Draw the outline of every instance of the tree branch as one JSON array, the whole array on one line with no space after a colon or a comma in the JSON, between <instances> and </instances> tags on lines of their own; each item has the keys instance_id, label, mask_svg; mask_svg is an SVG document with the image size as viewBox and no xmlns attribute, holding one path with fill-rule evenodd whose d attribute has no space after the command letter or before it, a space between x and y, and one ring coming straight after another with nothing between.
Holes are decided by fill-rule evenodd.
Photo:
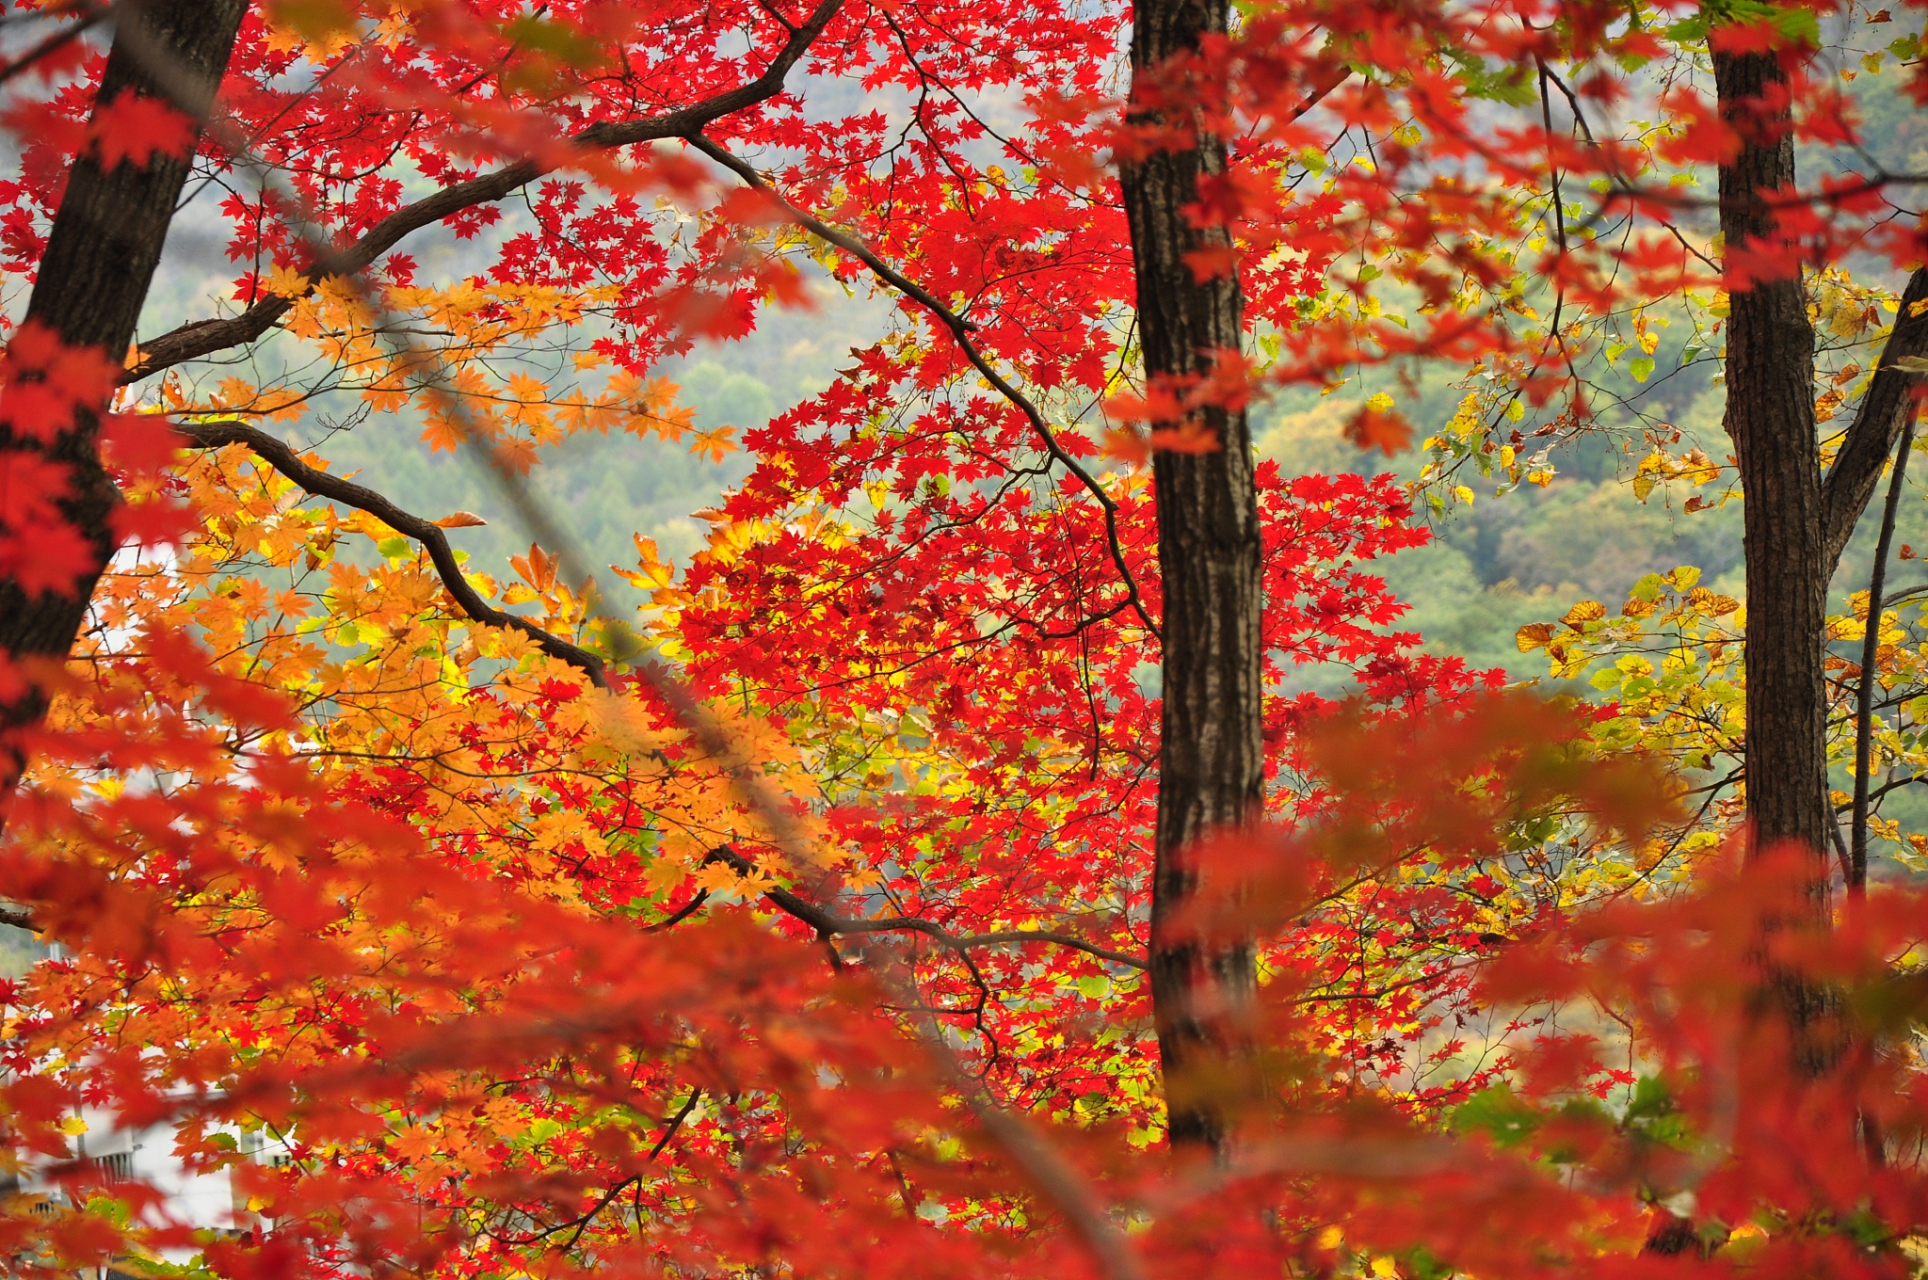
<instances>
[{"instance_id":1,"label":"tree branch","mask_svg":"<svg viewBox=\"0 0 1928 1280\"><path fill-rule=\"evenodd\" d=\"M779 94L786 77L839 10L844 0L821 0L805 22L793 28L784 45L760 76L744 85L678 110L632 120L593 124L567 139L568 145L581 150L605 150L641 142L683 137L720 119ZM411 233L477 204L494 203L538 178L563 166L567 148L559 148L552 158L529 158L444 189L399 209L369 229L357 241L323 257L302 274L311 287L326 277L351 275L367 267ZM191 322L140 345L138 362L122 374L123 383L136 381L177 364L261 338L294 305L294 298L272 295L257 300L237 317Z\"/></svg>"},{"instance_id":2,"label":"tree branch","mask_svg":"<svg viewBox=\"0 0 1928 1280\"><path fill-rule=\"evenodd\" d=\"M107 4L81 4L42 10L39 16L46 18L74 17L78 20L59 29L0 68L0 84L33 67L97 25L110 15L114 6Z\"/></svg>"},{"instance_id":3,"label":"tree branch","mask_svg":"<svg viewBox=\"0 0 1928 1280\"><path fill-rule=\"evenodd\" d=\"M819 937L889 932L917 932L960 954L975 947L1044 942L1088 954L1098 959L1141 970L1148 968L1143 958L1098 945L1069 934L1053 931L1012 930L974 935L956 935L928 921L909 917L865 918L839 916L779 886L766 890L765 897L786 913L815 930ZM708 860L723 862L745 877L757 872L753 862L726 846L713 850Z\"/></svg>"},{"instance_id":4,"label":"tree branch","mask_svg":"<svg viewBox=\"0 0 1928 1280\"><path fill-rule=\"evenodd\" d=\"M1902 425L1871 572L1860 668L1855 693L1854 783L1846 887L1850 896L1862 896L1866 890L1869 830L1873 703L1878 679L1879 646L1884 612L1881 605L1887 565L1914 434L1916 404L1910 396L1905 402L1907 411L1901 415Z\"/></svg>"},{"instance_id":5,"label":"tree branch","mask_svg":"<svg viewBox=\"0 0 1928 1280\"><path fill-rule=\"evenodd\" d=\"M747 186L770 195L798 225L861 261L870 271L894 289L919 303L946 329L973 367L1028 421L1049 455L1097 499L1104 512L1110 555L1124 583L1130 605L1147 631L1157 638L1161 630L1149 615L1122 549L1117 520L1118 504L1088 470L1065 450L1039 409L983 356L968 335L978 327L949 308L928 291L892 267L857 237L820 220L778 194L752 167L696 130L685 138L689 144L739 177Z\"/></svg>"},{"instance_id":6,"label":"tree branch","mask_svg":"<svg viewBox=\"0 0 1928 1280\"><path fill-rule=\"evenodd\" d=\"M289 445L239 421L176 424L192 448L208 449L239 443L311 494L337 501L367 513L424 546L451 596L471 621L521 631L549 654L582 670L597 687L608 688L602 659L531 622L488 605L465 578L441 527L402 510L378 492L306 464ZM787 889L773 887L764 894L775 906L811 928L821 937L887 932L917 932L962 955L973 948L1043 942L1084 953L1104 961L1143 970L1147 963L1141 958L1058 931L1011 930L965 936L955 935L928 921L905 917L873 919L835 915ZM662 930L688 917L708 899L704 890L666 920L644 928L647 933ZM726 847L713 852L710 859L724 862L743 876L755 873L755 864ZM35 927L28 915L0 909L0 923L31 929Z\"/></svg>"},{"instance_id":7,"label":"tree branch","mask_svg":"<svg viewBox=\"0 0 1928 1280\"><path fill-rule=\"evenodd\" d=\"M1915 304L1928 303L1928 267L1915 269L1902 296L1899 312L1873 377L1822 486L1822 535L1826 569L1832 573L1869 501L1896 442L1915 407L1912 391L1919 375L1897 365L1900 359L1928 355L1928 306L1915 315Z\"/></svg>"},{"instance_id":8,"label":"tree branch","mask_svg":"<svg viewBox=\"0 0 1928 1280\"><path fill-rule=\"evenodd\" d=\"M520 632L531 638L544 652L583 671L598 688L608 687L602 658L562 639L529 620L490 606L466 579L442 528L434 523L404 511L378 492L306 464L289 445L251 426L234 420L174 425L193 448L206 449L241 443L281 474L314 495L334 500L371 514L394 530L423 544L452 599L471 621Z\"/></svg>"}]
</instances>

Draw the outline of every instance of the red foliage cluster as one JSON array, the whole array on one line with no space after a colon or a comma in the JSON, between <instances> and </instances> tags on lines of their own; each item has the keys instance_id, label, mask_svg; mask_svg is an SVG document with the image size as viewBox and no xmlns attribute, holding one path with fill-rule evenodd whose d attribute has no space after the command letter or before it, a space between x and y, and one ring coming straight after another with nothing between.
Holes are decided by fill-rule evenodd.
<instances>
[{"instance_id":1,"label":"red foliage cluster","mask_svg":"<svg viewBox=\"0 0 1928 1280\"><path fill-rule=\"evenodd\" d=\"M228 456L157 479L169 438L108 418L109 459L138 499L118 533L177 536L179 561L109 575L80 662L35 676L55 712L8 745L37 771L7 803L0 890L63 954L5 988L0 1132L79 1208L0 1208L0 1255L48 1271L179 1248L217 1275L1175 1275L1910 1274L1922 1225L1919 893L1879 891L1819 928L1803 878L1770 855L1650 901L1563 891L1566 867L1640 865L1665 782L1591 752L1584 713L1493 697L1498 678L1422 652L1372 563L1427 539L1392 481L1260 472L1271 826L1210 849L1188 928L1261 940L1256 1010L1217 1029L1236 1050L1211 1077L1157 1078L1142 975L1158 729L1156 501L1141 467L1109 467L1086 416L1109 405L1114 457L1208 447L1182 421L1193 408L1419 355L1480 362L1537 408L1576 390L1569 333L1518 329L1517 275L1547 280L1566 306L1603 312L1703 284L1652 155L1530 114L1495 129L1473 112L1568 67L1574 112L1625 91L1614 72L1704 37L1591 4L1270 3L1138 89L1131 120L1107 91L1117 12L1003 0L855 3L285 4L246 20L206 162L229 177L262 162L291 185L229 198L239 308L268 328L320 295L340 303L344 380L373 328L331 278L379 265L379 288L429 313L400 237L437 221L482 247L461 323L601 322L592 350L634 375L803 294L785 237L811 229L837 279L877 276L907 297L898 332L749 440L757 468L713 513L710 548L656 589L652 658L576 670L530 649L527 630L461 614L453 583L379 539L377 568L328 559L350 521L313 518ZM1278 360L1224 356L1210 377L1118 394L1134 289L1111 159L1182 141L1199 127L1241 140L1185 216L1236 231L1238 251L1192 261L1201 278L1236 270ZM194 342L190 325L128 359L15 332L0 401L0 570L27 592L64 592L101 565L67 515L69 444L92 441L119 380ZM93 103L99 61L71 40L41 57L51 95L9 110L29 144L0 201L6 269L33 273L73 155L138 166L187 143L181 118L148 102ZM1662 162L1718 160L1745 128L1833 141L1851 124L1781 9L1714 34L1784 54L1792 101L1723 120L1679 89ZM170 1125L191 1168L230 1172L241 1196L234 1233L190 1230L152 1185L111 1183L68 1142L77 1109ZM1915 228L1867 223L1883 174L1788 194L1771 240L1727 249L1730 290L1862 247L1917 254ZM1653 225L1619 240L1540 236L1517 195L1554 175ZM1161 1093L1210 1091L1236 1121L1224 1164L1173 1159L1158 1136ZM1422 302L1410 326L1336 305L1349 257L1381 263ZM842 78L910 105L831 111L758 71L788 56L814 84ZM1302 196L1294 176L1339 128L1381 144ZM588 611L540 553L520 564L558 628ZM327 586L272 598L247 558L300 558ZM1397 450L1408 424L1376 406L1353 423L1360 444ZM1016 130L975 112L979 95L1030 108ZM170 484L196 501L191 530L151 499ZM237 1140L267 1133L291 1159L264 1165ZM513 229L497 204L491 184L530 191ZM1349 699L1292 691L1311 667Z\"/></svg>"}]
</instances>

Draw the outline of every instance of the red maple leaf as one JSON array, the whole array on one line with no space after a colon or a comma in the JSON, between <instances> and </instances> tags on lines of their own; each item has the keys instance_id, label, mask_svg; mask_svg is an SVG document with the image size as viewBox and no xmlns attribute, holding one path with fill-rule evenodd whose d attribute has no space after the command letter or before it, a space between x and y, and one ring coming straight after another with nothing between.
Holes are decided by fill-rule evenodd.
<instances>
[{"instance_id":1,"label":"red maple leaf","mask_svg":"<svg viewBox=\"0 0 1928 1280\"><path fill-rule=\"evenodd\" d=\"M124 160L141 167L147 167L156 151L184 158L193 146L196 131L193 119L159 99L124 93L97 110L89 126L89 136L96 143L99 162L103 169L111 169Z\"/></svg>"},{"instance_id":2,"label":"red maple leaf","mask_svg":"<svg viewBox=\"0 0 1928 1280\"><path fill-rule=\"evenodd\" d=\"M54 502L68 491L70 469L66 464L49 460L34 453L12 451L0 454L0 525L15 531L23 531L50 519L58 519Z\"/></svg>"},{"instance_id":3,"label":"red maple leaf","mask_svg":"<svg viewBox=\"0 0 1928 1280\"><path fill-rule=\"evenodd\" d=\"M50 519L22 532L0 536L0 572L14 579L29 598L44 593L71 594L79 582L92 574L97 567L92 546L70 523L60 519Z\"/></svg>"},{"instance_id":4,"label":"red maple leaf","mask_svg":"<svg viewBox=\"0 0 1928 1280\"><path fill-rule=\"evenodd\" d=\"M159 471L172 461L183 440L164 418L153 415L129 414L112 416L102 425L101 440L103 454L111 466L122 470L149 474Z\"/></svg>"},{"instance_id":5,"label":"red maple leaf","mask_svg":"<svg viewBox=\"0 0 1928 1280\"><path fill-rule=\"evenodd\" d=\"M17 437L48 442L73 424L73 413L71 400L45 381L14 384L8 387L0 401L0 422Z\"/></svg>"}]
</instances>

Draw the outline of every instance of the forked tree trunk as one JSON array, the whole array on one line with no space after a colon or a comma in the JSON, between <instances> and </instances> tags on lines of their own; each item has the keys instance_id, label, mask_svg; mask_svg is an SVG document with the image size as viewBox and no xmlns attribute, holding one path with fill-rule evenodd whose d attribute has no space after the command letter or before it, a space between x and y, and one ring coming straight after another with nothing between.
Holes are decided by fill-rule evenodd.
<instances>
[{"instance_id":1,"label":"forked tree trunk","mask_svg":"<svg viewBox=\"0 0 1928 1280\"><path fill-rule=\"evenodd\" d=\"M1815 342L1801 280L1797 273L1732 291L1727 331L1725 427L1734 444L1743 489L1747 611L1745 632L1748 693L1746 742L1747 802L1757 848L1797 840L1815 856L1823 910L1831 818L1826 786L1825 603L1831 568L1823 536L1822 477L1817 449L1814 382ZM1715 54L1716 89L1723 112L1742 123L1747 140L1733 163L1720 168L1720 224L1730 257L1752 240L1775 236L1774 217L1762 193L1794 187L1792 132L1766 139L1732 114L1784 81L1775 54Z\"/></svg>"},{"instance_id":2,"label":"forked tree trunk","mask_svg":"<svg viewBox=\"0 0 1928 1280\"><path fill-rule=\"evenodd\" d=\"M145 167L123 161L105 173L90 153L76 160L54 221L26 317L45 326L68 345L101 347L117 364L129 348L189 166L189 160L156 151ZM204 112L227 69L247 0L150 0L125 6L95 102L104 106L125 91L167 100L163 83L196 99L185 104ZM71 467L72 493L60 508L92 549L92 569L72 594L26 593L12 578L0 578L0 652L26 658L63 658L74 644L93 587L115 548L110 519L117 495L99 460L97 416L84 411L72 428L58 435L45 453ZM45 709L44 697L36 690L0 707L0 734L36 722ZM24 762L11 744L0 757L0 796L18 779ZM0 427L0 451L41 451L39 442L17 439ZM159 61L173 69L165 82L150 68Z\"/></svg>"},{"instance_id":3,"label":"forked tree trunk","mask_svg":"<svg viewBox=\"0 0 1928 1280\"><path fill-rule=\"evenodd\" d=\"M1150 956L1150 981L1174 1145L1222 1146L1227 1118L1218 1095L1236 1046L1238 1012L1250 1004L1255 984L1250 942L1230 938L1205 946L1172 935L1171 922L1197 891L1198 873L1190 851L1203 836L1251 820L1261 804L1263 781L1261 702L1261 545L1248 422L1244 412L1210 408L1201 415L1223 446L1210 453L1158 452L1153 460L1162 587L1163 701ZM1228 243L1223 229L1196 229L1181 210L1197 200L1199 176L1224 170L1227 155L1223 140L1200 136L1190 148L1160 152L1123 169L1122 186L1134 251L1138 329L1147 378L1202 373L1210 368L1214 351L1240 348L1242 301L1236 276L1198 281L1183 255L1195 249ZM1172 56L1194 50L1204 33L1225 31L1229 7L1221 0L1137 0L1130 60L1136 80Z\"/></svg>"},{"instance_id":4,"label":"forked tree trunk","mask_svg":"<svg viewBox=\"0 0 1928 1280\"><path fill-rule=\"evenodd\" d=\"M1914 304L1928 300L1928 271L1915 270L1878 366L1825 478L1820 469L1814 404L1815 339L1799 274L1747 281L1730 280L1724 425L1733 442L1744 494L1747 703L1745 782L1754 856L1791 841L1804 848L1809 868L1803 919L1770 922L1776 927L1829 927L1830 847L1836 836L1826 774L1825 611L1830 578L1914 407L1913 375L1895 362L1928 351L1928 315L1914 315ZM1786 77L1777 54L1714 52L1718 109L1740 132L1743 146L1719 174L1720 223L1730 263L1753 241L1779 242L1773 201L1796 186L1793 141L1786 110L1764 107L1786 101ZM1826 1025L1834 1000L1825 986L1792 974L1770 974L1765 996L1791 1024L1796 1070L1811 1077L1827 1070L1842 1048L1838 1031ZM1871 625L1878 625L1879 603L1871 601Z\"/></svg>"},{"instance_id":5,"label":"forked tree trunk","mask_svg":"<svg viewBox=\"0 0 1928 1280\"><path fill-rule=\"evenodd\" d=\"M1874 375L1824 479L1820 469L1815 408L1815 340L1799 276L1759 280L1731 290L1727 330L1725 427L1733 442L1743 487L1747 598L1746 643L1747 683L1746 779L1748 811L1757 851L1783 841L1799 841L1815 857L1814 911L1826 917L1827 851L1836 835L1826 779L1825 606L1831 576L1914 408L1915 375L1896 362L1928 353L1928 314L1915 315L1915 305L1928 300L1928 270L1915 270ZM1794 150L1785 112L1761 112L1758 103L1785 100L1786 78L1775 53L1716 53L1713 58L1720 112L1742 132L1743 146L1719 174L1720 224L1729 258L1747 249L1750 240L1778 240L1772 201L1795 185Z\"/></svg>"}]
</instances>

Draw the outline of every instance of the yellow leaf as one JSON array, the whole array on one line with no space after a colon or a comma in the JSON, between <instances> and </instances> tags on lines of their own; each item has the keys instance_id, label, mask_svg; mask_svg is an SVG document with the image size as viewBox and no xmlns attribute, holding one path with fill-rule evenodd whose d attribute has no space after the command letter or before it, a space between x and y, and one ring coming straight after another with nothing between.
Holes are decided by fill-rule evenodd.
<instances>
[{"instance_id":1,"label":"yellow leaf","mask_svg":"<svg viewBox=\"0 0 1928 1280\"><path fill-rule=\"evenodd\" d=\"M1520 652L1529 652L1545 646L1553 637L1553 628L1551 624L1543 623L1535 623L1522 626L1516 632L1516 645Z\"/></svg>"},{"instance_id":2,"label":"yellow leaf","mask_svg":"<svg viewBox=\"0 0 1928 1280\"><path fill-rule=\"evenodd\" d=\"M1587 622L1603 619L1606 615L1605 607L1599 602L1586 599L1575 604L1560 621L1566 625L1578 631Z\"/></svg>"},{"instance_id":3,"label":"yellow leaf","mask_svg":"<svg viewBox=\"0 0 1928 1280\"><path fill-rule=\"evenodd\" d=\"M307 276L286 266L276 265L271 268L266 280L261 283L266 292L289 298L304 297L313 286Z\"/></svg>"}]
</instances>

